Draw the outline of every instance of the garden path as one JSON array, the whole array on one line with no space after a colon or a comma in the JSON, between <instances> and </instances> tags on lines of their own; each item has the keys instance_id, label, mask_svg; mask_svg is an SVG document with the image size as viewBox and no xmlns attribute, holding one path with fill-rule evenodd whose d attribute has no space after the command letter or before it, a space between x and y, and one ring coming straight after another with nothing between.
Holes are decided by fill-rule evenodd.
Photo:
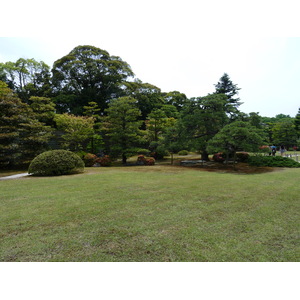
<instances>
[{"instance_id":1,"label":"garden path","mask_svg":"<svg viewBox=\"0 0 300 300\"><path fill-rule=\"evenodd\" d=\"M13 179L21 178L26 176L30 176L29 175L28 173L23 173L19 174L13 175L2 177L0 177L0 180L4 180Z\"/></svg>"}]
</instances>

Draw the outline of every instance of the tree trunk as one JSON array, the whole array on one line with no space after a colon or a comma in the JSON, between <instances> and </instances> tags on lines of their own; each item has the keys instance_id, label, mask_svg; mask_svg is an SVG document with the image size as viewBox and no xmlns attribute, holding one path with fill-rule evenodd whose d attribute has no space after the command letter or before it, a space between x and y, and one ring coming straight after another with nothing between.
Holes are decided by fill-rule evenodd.
<instances>
[{"instance_id":1,"label":"tree trunk","mask_svg":"<svg viewBox=\"0 0 300 300\"><path fill-rule=\"evenodd\" d=\"M201 160L209 161L209 153L207 151L203 151L201 154Z\"/></svg>"},{"instance_id":2,"label":"tree trunk","mask_svg":"<svg viewBox=\"0 0 300 300\"><path fill-rule=\"evenodd\" d=\"M125 155L123 152L122 157L122 164L125 165L126 165L127 161L126 153Z\"/></svg>"},{"instance_id":3,"label":"tree trunk","mask_svg":"<svg viewBox=\"0 0 300 300\"><path fill-rule=\"evenodd\" d=\"M234 151L233 161L234 159L233 163L233 167L235 171L236 169L236 151Z\"/></svg>"}]
</instances>

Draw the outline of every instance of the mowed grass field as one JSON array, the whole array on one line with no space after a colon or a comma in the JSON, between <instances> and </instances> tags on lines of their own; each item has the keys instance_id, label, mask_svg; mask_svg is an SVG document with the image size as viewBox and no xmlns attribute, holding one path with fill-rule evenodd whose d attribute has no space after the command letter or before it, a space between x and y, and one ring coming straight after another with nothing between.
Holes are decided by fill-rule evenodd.
<instances>
[{"instance_id":1,"label":"mowed grass field","mask_svg":"<svg viewBox=\"0 0 300 300\"><path fill-rule=\"evenodd\" d=\"M204 262L224 261L235 262L300 261L300 204L300 169L284 169L268 173L247 175L217 172L209 172L197 169L163 165L142 167L87 168L84 174L55 177L28 177L20 179L0 181L0 261L125 261L137 262L168 261L181 261Z\"/></svg>"}]
</instances>

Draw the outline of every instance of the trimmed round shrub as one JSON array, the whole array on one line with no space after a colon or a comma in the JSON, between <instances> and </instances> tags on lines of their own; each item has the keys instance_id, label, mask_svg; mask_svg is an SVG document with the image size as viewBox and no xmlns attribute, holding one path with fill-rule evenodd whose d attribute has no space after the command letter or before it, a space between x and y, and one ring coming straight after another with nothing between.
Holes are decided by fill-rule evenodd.
<instances>
[{"instance_id":1,"label":"trimmed round shrub","mask_svg":"<svg viewBox=\"0 0 300 300\"><path fill-rule=\"evenodd\" d=\"M29 167L28 172L30 174L38 176L55 176L73 174L78 173L82 173L84 170L84 163L80 157L76 154L70 151L64 150L51 150L53 151L48 151L41 154L34 158Z\"/></svg>"},{"instance_id":2,"label":"trimmed round shrub","mask_svg":"<svg viewBox=\"0 0 300 300\"><path fill-rule=\"evenodd\" d=\"M189 154L190 153L186 150L182 150L178 152L178 155L183 156L185 156Z\"/></svg>"}]
</instances>

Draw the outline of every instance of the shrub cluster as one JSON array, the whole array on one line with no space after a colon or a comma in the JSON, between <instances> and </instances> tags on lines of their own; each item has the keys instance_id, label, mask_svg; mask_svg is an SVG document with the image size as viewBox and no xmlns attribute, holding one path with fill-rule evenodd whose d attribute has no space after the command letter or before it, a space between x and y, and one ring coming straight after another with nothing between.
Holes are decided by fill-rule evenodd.
<instances>
[{"instance_id":1,"label":"shrub cluster","mask_svg":"<svg viewBox=\"0 0 300 300\"><path fill-rule=\"evenodd\" d=\"M224 153L220 152L221 153L217 153L213 155L213 161L218 162L224 162L226 158L226 155Z\"/></svg>"},{"instance_id":2,"label":"shrub cluster","mask_svg":"<svg viewBox=\"0 0 300 300\"><path fill-rule=\"evenodd\" d=\"M83 160L85 164L86 167L91 167L95 165L95 164L99 164L101 166L110 166L111 164L111 160L109 156L107 155L106 155L102 157L98 157L97 155L89 153L87 153L83 158Z\"/></svg>"},{"instance_id":3,"label":"shrub cluster","mask_svg":"<svg viewBox=\"0 0 300 300\"><path fill-rule=\"evenodd\" d=\"M300 167L300 163L297 162L290 158L278 156L250 156L248 160L249 165L253 166L264 167L282 167L295 168Z\"/></svg>"},{"instance_id":4,"label":"shrub cluster","mask_svg":"<svg viewBox=\"0 0 300 300\"><path fill-rule=\"evenodd\" d=\"M112 162L109 156L107 155L106 155L102 157L98 157L96 160L96 164L97 163L101 164L99 165L103 167L111 166Z\"/></svg>"},{"instance_id":5,"label":"shrub cluster","mask_svg":"<svg viewBox=\"0 0 300 300\"><path fill-rule=\"evenodd\" d=\"M152 157L147 158L143 155L139 155L137 159L137 160L136 164L139 165L155 165L155 159Z\"/></svg>"},{"instance_id":6,"label":"shrub cluster","mask_svg":"<svg viewBox=\"0 0 300 300\"><path fill-rule=\"evenodd\" d=\"M247 152L237 152L236 155L236 160L239 162L247 162L247 161L250 156ZM221 163L225 161L226 159L226 154L221 152L213 155L213 160L216 162L221 162ZM233 159L233 154L229 155L230 160L231 159Z\"/></svg>"},{"instance_id":7,"label":"shrub cluster","mask_svg":"<svg viewBox=\"0 0 300 300\"><path fill-rule=\"evenodd\" d=\"M88 153L84 155L83 160L85 164L86 167L91 167L95 164L98 157L94 154Z\"/></svg>"},{"instance_id":8,"label":"shrub cluster","mask_svg":"<svg viewBox=\"0 0 300 300\"><path fill-rule=\"evenodd\" d=\"M28 173L33 175L40 176L52 176L65 175L77 173L82 173L84 170L84 163L80 157L76 154L70 151L64 150L54 150L50 151L47 151L39 155L33 159L29 166Z\"/></svg>"}]
</instances>

